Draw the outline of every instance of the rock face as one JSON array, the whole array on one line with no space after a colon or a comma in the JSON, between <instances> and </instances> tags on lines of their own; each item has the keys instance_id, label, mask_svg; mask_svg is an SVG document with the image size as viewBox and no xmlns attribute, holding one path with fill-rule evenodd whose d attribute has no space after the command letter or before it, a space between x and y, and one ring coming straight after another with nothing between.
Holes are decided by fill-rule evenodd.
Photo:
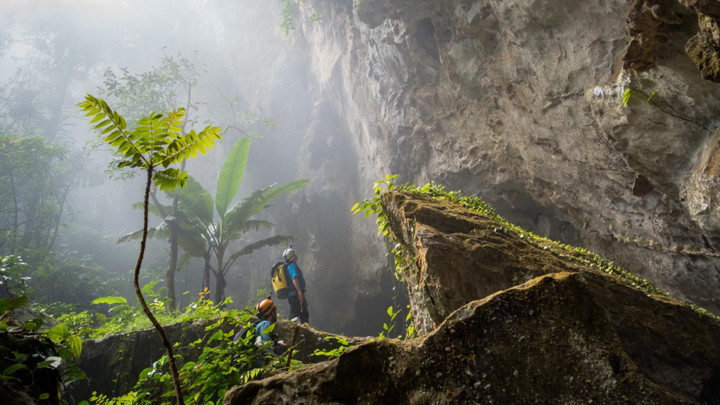
<instances>
[{"instance_id":1,"label":"rock face","mask_svg":"<svg viewBox=\"0 0 720 405\"><path fill-rule=\"evenodd\" d=\"M399 1L377 0L350 1L311 0L299 4L297 44L305 47L309 69L309 93L316 102L300 153L300 173L314 179L304 195L295 199L298 232L307 232L303 250L317 290L316 302L339 289L321 274L344 268L352 294L373 288L367 282L380 268L366 259L381 250L371 223L344 210L370 192L372 183L390 173L400 174L400 181L421 184L433 179L451 188L479 194L508 219L540 235L589 248L646 277L678 299L688 300L720 314L720 226L718 170L718 129L720 101L717 79L717 1L673 0L595 0L583 3L560 0L512 1L435 0ZM332 241L322 236L331 224L342 224L343 230Z\"/></svg>"},{"instance_id":2,"label":"rock face","mask_svg":"<svg viewBox=\"0 0 720 405\"><path fill-rule=\"evenodd\" d=\"M382 204L396 239L404 247L403 251L408 268L403 272L403 277L407 280L408 296L412 305L415 328L423 334L436 328L445 318L462 305L545 274L566 271L576 271L585 267L570 259L561 258L524 238L519 238L493 220L484 215L469 210L456 203L427 196L420 196L406 192L391 191L383 195Z\"/></svg>"},{"instance_id":3,"label":"rock face","mask_svg":"<svg viewBox=\"0 0 720 405\"><path fill-rule=\"evenodd\" d=\"M251 383L228 392L224 402L231 405L276 403L281 404L393 403L398 404L465 403L627 403L649 404L716 403L720 400L720 323L678 302L659 296L652 296L572 258L559 257L552 250L533 247L521 234L489 231L492 221L478 214L463 215L464 208L405 193L384 194L385 205L398 207L390 221L395 240L415 244L416 260L415 277L406 277L410 290L417 291L414 313L430 313L427 323L435 322L437 315L449 314L432 332L410 341L383 340L366 343L347 351L337 359ZM473 273L443 257L458 253L444 247L468 245L467 258L476 257L487 262ZM510 287L453 308L453 304L504 286ZM469 286L458 292L461 282ZM429 309L427 302L434 302L434 309ZM415 289L416 281L425 287Z\"/></svg>"}]
</instances>

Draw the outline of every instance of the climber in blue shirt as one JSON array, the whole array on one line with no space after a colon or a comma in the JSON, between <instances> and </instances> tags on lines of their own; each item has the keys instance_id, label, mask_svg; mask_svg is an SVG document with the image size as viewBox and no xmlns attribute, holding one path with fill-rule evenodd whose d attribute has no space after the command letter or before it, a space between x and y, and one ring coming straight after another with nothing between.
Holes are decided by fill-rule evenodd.
<instances>
[{"instance_id":1,"label":"climber in blue shirt","mask_svg":"<svg viewBox=\"0 0 720 405\"><path fill-rule=\"evenodd\" d=\"M288 277L291 281L294 288L290 288L288 292L288 302L290 306L290 319L298 318L301 323L305 324L309 323L309 315L307 302L305 296L305 282L301 268L297 263L297 255L291 246L283 252L283 257L287 265L288 273Z\"/></svg>"},{"instance_id":2,"label":"climber in blue shirt","mask_svg":"<svg viewBox=\"0 0 720 405\"><path fill-rule=\"evenodd\" d=\"M271 341L271 337L269 333L264 333L266 329L277 321L277 312L276 307L270 297L267 298L256 305L256 314L259 319L259 321L253 324L255 327L255 334L257 337L255 343L258 347L259 346L266 342Z\"/></svg>"}]
</instances>

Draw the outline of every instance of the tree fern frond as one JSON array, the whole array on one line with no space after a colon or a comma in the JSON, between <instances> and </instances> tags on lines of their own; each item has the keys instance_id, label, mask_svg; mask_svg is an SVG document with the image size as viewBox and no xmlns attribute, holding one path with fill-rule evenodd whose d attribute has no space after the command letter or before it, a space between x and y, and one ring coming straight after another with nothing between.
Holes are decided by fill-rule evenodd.
<instances>
[{"instance_id":1,"label":"tree fern frond","mask_svg":"<svg viewBox=\"0 0 720 405\"><path fill-rule=\"evenodd\" d=\"M177 187L184 187L187 181L188 174L184 171L182 171L176 168L168 168L163 170L155 172L153 176L153 180L158 188L164 191L168 190L172 190Z\"/></svg>"},{"instance_id":2,"label":"tree fern frond","mask_svg":"<svg viewBox=\"0 0 720 405\"><path fill-rule=\"evenodd\" d=\"M126 128L126 121L121 115L111 109L107 103L103 100L87 94L84 101L78 105L87 117L92 117L90 124L98 123L92 127L102 135L109 134L104 141L116 147L121 147L125 149L134 148L138 152L132 157L139 157L144 160L143 152L137 148Z\"/></svg>"},{"instance_id":3,"label":"tree fern frond","mask_svg":"<svg viewBox=\"0 0 720 405\"><path fill-rule=\"evenodd\" d=\"M165 167L191 157L195 157L199 149L204 155L206 152L205 145L216 145L215 141L221 139L220 133L222 132L222 128L218 127L208 126L199 133L191 131L183 137L179 137L167 146L167 154L157 164Z\"/></svg>"}]
</instances>

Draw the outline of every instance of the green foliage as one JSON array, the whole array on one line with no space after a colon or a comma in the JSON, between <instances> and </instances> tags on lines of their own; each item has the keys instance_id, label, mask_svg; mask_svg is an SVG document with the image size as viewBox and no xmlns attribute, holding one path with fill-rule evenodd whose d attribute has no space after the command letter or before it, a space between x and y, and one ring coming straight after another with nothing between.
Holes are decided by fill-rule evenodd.
<instances>
[{"instance_id":1,"label":"green foliage","mask_svg":"<svg viewBox=\"0 0 720 405\"><path fill-rule=\"evenodd\" d=\"M628 86L625 90L623 94L622 105L623 108L627 107L632 97L633 98L642 98L649 103L657 93L655 89L649 96L640 89L642 86L642 81L639 77L639 73L632 71L634 75L626 76L626 85ZM621 73L621 77L625 74Z\"/></svg>"},{"instance_id":2,"label":"green foliage","mask_svg":"<svg viewBox=\"0 0 720 405\"><path fill-rule=\"evenodd\" d=\"M224 217L230 204L236 195L243 178L248 159L251 140L246 137L237 141L231 149L219 175L215 199L215 206L220 217Z\"/></svg>"},{"instance_id":3,"label":"green foliage","mask_svg":"<svg viewBox=\"0 0 720 405\"><path fill-rule=\"evenodd\" d=\"M444 187L431 182L420 187L410 184L404 184L398 187L390 183L396 176L387 176L383 181L376 183L373 200L364 200L353 207L353 213L364 212L366 216L376 213L379 232L392 238L388 231L388 223L380 200L383 190L377 187L382 184L387 184L387 190L396 189L416 194L439 198L458 203L470 210L483 214L494 220L493 232L511 233L557 255L592 267L609 274L625 284L635 287L650 295L669 296L666 292L660 290L647 280L620 268L619 266L595 253L585 249L550 240L536 235L511 223L496 213L492 207L479 197L462 195L460 191L445 191ZM396 276L401 278L404 271L411 268L405 261L405 255L401 244L396 244L391 247L391 251L395 254Z\"/></svg>"},{"instance_id":4,"label":"green foliage","mask_svg":"<svg viewBox=\"0 0 720 405\"><path fill-rule=\"evenodd\" d=\"M298 7L295 0L279 0L283 5L281 12L282 21L281 22L281 28L286 36L296 29L295 21L298 17L299 12Z\"/></svg>"},{"instance_id":5,"label":"green foliage","mask_svg":"<svg viewBox=\"0 0 720 405\"><path fill-rule=\"evenodd\" d=\"M405 334L404 338L407 339L411 339L415 337L415 326L414 326L412 314L411 310L411 306L409 304L406 306L407 314L405 318Z\"/></svg>"},{"instance_id":6,"label":"green foliage","mask_svg":"<svg viewBox=\"0 0 720 405\"><path fill-rule=\"evenodd\" d=\"M273 185L254 191L248 196L233 204L245 173L251 142L247 137L237 141L231 149L219 175L214 200L208 191L197 182L191 179L188 183L188 187L178 191L179 202L177 215L180 232L179 243L188 254L199 257L208 257L212 254L216 260L216 265L211 268L217 280L215 299L219 303L224 297L225 276L234 262L240 257L251 253L260 248L288 242L289 236L277 235L258 240L236 249L232 256L227 253L231 243L239 239L247 232L270 228L275 224L268 221L252 219L268 207L271 201L282 195L291 193L302 188L308 183L310 179L301 179L278 185ZM213 220L213 211L216 210L218 221Z\"/></svg>"},{"instance_id":7,"label":"green foliage","mask_svg":"<svg viewBox=\"0 0 720 405\"><path fill-rule=\"evenodd\" d=\"M386 246L394 259L394 267L393 274L397 281L404 281L404 273L411 268L405 257L405 249L403 245L399 243L392 243L392 237L387 216L382 206L381 197L383 192L396 189L395 181L398 175L386 175L384 179L374 183L373 190L373 197L356 203L351 209L353 214L362 213L367 219L371 215L375 215L378 228L378 235L382 235L390 243L386 242ZM401 311L394 311L391 305L387 312L390 319L389 323L383 323L383 330L379 335L380 340L390 337L390 333L395 326L395 319ZM405 320L405 338L408 339L414 337L414 325L412 321L412 315L408 305Z\"/></svg>"},{"instance_id":8,"label":"green foliage","mask_svg":"<svg viewBox=\"0 0 720 405\"><path fill-rule=\"evenodd\" d=\"M0 256L0 297L27 296L30 290L26 282L30 279L27 265L20 256L10 255Z\"/></svg>"},{"instance_id":9,"label":"green foliage","mask_svg":"<svg viewBox=\"0 0 720 405\"><path fill-rule=\"evenodd\" d=\"M268 221L252 218L266 209L275 198L302 189L310 179L301 179L278 185L273 185L254 191L248 196L232 204L236 197L246 169L251 142L250 138L242 138L236 142L230 151L218 177L215 198L197 181L189 177L185 188L177 190L178 208L173 219L178 227L178 242L188 256L205 258L208 272L212 271L217 281L215 292L215 299L217 303L224 299L225 276L238 258L264 247L286 243L292 238L284 235L276 235L255 241L235 249L232 255L228 254L230 244L239 239L248 232L271 228L274 224ZM148 231L150 237L167 238L168 225L166 221ZM119 243L137 239L141 236L141 232L137 231L119 238ZM210 262L211 257L215 259L214 267ZM218 219L213 219L216 212Z\"/></svg>"},{"instance_id":10,"label":"green foliage","mask_svg":"<svg viewBox=\"0 0 720 405\"><path fill-rule=\"evenodd\" d=\"M90 308L90 302L98 295L106 294L113 290L112 285L116 280L101 268L78 264L73 258L65 258L57 254L53 254L40 261L34 260L34 265L31 265L28 274L31 279L27 281L30 290L29 295L33 302L43 306L54 313L64 313L63 309L75 310L75 308L84 309ZM64 262L64 264L55 264L55 262Z\"/></svg>"},{"instance_id":11,"label":"green foliage","mask_svg":"<svg viewBox=\"0 0 720 405\"><path fill-rule=\"evenodd\" d=\"M105 297L101 297L96 299L92 301L92 304L107 304L111 305L116 304L127 304L127 300L123 297L117 296L109 296Z\"/></svg>"},{"instance_id":12,"label":"green foliage","mask_svg":"<svg viewBox=\"0 0 720 405\"><path fill-rule=\"evenodd\" d=\"M19 252L23 249L51 249L55 243L62 216L67 211L66 200L69 192L72 188L76 172L72 168L73 162L69 160L67 150L60 145L50 142L39 136L29 137L8 136L0 134L0 253Z\"/></svg>"},{"instance_id":13,"label":"green foliage","mask_svg":"<svg viewBox=\"0 0 720 405\"><path fill-rule=\"evenodd\" d=\"M117 109L125 111L127 117L134 122L140 119L149 111L166 111L178 105L185 105L189 112L197 110L196 106L190 103L190 92L195 86L199 77L205 72L206 68L190 58L179 53L175 55L163 55L158 66L142 73L131 73L128 68L122 68L118 74L110 67L104 72L103 89L103 95L112 100Z\"/></svg>"},{"instance_id":14,"label":"green foliage","mask_svg":"<svg viewBox=\"0 0 720 405\"><path fill-rule=\"evenodd\" d=\"M540 237L520 227L510 223L504 218L496 213L493 207L477 196L465 196L459 191L445 191L444 187L432 182L419 187L407 183L397 187L393 182L397 176L392 175L374 184L374 198L364 200L355 204L352 209L353 213L364 213L367 218L372 214L376 214L379 233L390 238L390 252L395 256L395 275L398 280L402 280L407 271L411 271L412 267L407 261L403 245L395 242L393 236L389 229L389 224L381 202L381 196L383 192L395 189L421 195L448 200L460 204L470 210L484 215L495 221L492 232L510 233L527 240L545 250L549 250L553 254L597 269L613 276L621 282L639 289L649 295L669 296L666 292L660 290L647 280L625 270L594 252ZM391 329L386 323L382 337L386 337ZM412 335L415 329L410 325L408 336ZM701 311L696 307L691 305L694 309ZM387 186L384 190L381 185ZM389 314L393 320L393 315Z\"/></svg>"},{"instance_id":15,"label":"green foliage","mask_svg":"<svg viewBox=\"0 0 720 405\"><path fill-rule=\"evenodd\" d=\"M66 385L78 379L86 378L83 372L78 368L77 364L82 348L82 340L63 325L57 325L44 332L40 331L43 324L42 316L28 321L20 322L7 316L13 311L22 307L27 301L27 297L21 297L0 299L0 366L0 380L5 380L10 384L21 386L32 386L37 375L45 369L55 369L60 377L58 384ZM49 399L50 393L36 393L39 399Z\"/></svg>"},{"instance_id":16,"label":"green foliage","mask_svg":"<svg viewBox=\"0 0 720 405\"><path fill-rule=\"evenodd\" d=\"M356 203L351 209L352 213L355 214L362 212L366 218L373 214L377 216L376 222L378 225L378 235L389 236L389 224L381 204L381 195L385 190L389 191L395 188L394 182L397 178L397 175L386 175L385 179L375 182L373 187L374 191L372 199L366 199Z\"/></svg>"},{"instance_id":17,"label":"green foliage","mask_svg":"<svg viewBox=\"0 0 720 405\"><path fill-rule=\"evenodd\" d=\"M123 117L111 109L104 100L87 95L84 102L78 105L91 119L90 123L104 137L103 142L115 148L117 168L141 168L147 175L143 204L143 230L138 257L134 270L133 284L136 294L145 314L158 331L169 358L171 372L178 403L184 405L183 397L172 347L164 332L163 327L154 316L139 288L139 275L146 247L150 191L153 183L162 190L173 190L178 186L183 187L188 179L185 171L170 166L181 162L190 157L195 157L198 151L204 154L220 139L221 128L209 126L197 133L193 130L187 133L181 128L183 124L184 109L175 110L167 114L153 113L139 120L134 129L129 130Z\"/></svg>"},{"instance_id":18,"label":"green foliage","mask_svg":"<svg viewBox=\"0 0 720 405\"><path fill-rule=\"evenodd\" d=\"M175 314L174 321L188 321L196 319L217 320L206 328L208 338L191 342L190 347L202 346L202 353L193 361L189 359L182 366L179 371L185 402L196 404L221 404L227 389L263 377L273 370L284 366L283 358L274 354L269 348L270 342L256 348L254 343L256 336L250 332L243 338L233 341L235 331L250 325L254 310L248 307L241 311L236 310L226 311L208 300L206 291L194 304L190 305L184 314ZM115 398L94 394L87 403L100 404L174 404L172 380L168 370L169 359L165 354L150 367L141 372L133 391ZM224 331L221 327L231 325L233 330ZM271 331L272 325L267 331Z\"/></svg>"},{"instance_id":19,"label":"green foliage","mask_svg":"<svg viewBox=\"0 0 720 405\"><path fill-rule=\"evenodd\" d=\"M24 257L13 255L0 256L0 297L21 296L27 296L31 299L33 306L42 307L43 311L56 313L71 310L75 307L86 305L93 298L93 294L101 294L108 288L107 279L97 269L83 266L69 265L56 266L54 262L68 260L60 254L52 254L42 251L24 250L30 255L32 264L26 263Z\"/></svg>"},{"instance_id":20,"label":"green foliage","mask_svg":"<svg viewBox=\"0 0 720 405\"><path fill-rule=\"evenodd\" d=\"M630 99L635 92L631 89L629 88L627 89L626 89L623 95L623 99L622 104L623 107L627 107L628 104Z\"/></svg>"},{"instance_id":21,"label":"green foliage","mask_svg":"<svg viewBox=\"0 0 720 405\"><path fill-rule=\"evenodd\" d=\"M79 313L71 312L60 315L57 319L58 323L64 325L77 336L82 340L86 340L99 337L97 325L101 325L105 323L107 318L105 315L94 313L90 313L87 311L83 311Z\"/></svg>"},{"instance_id":22,"label":"green foliage","mask_svg":"<svg viewBox=\"0 0 720 405\"><path fill-rule=\"evenodd\" d=\"M386 311L386 312L389 317L389 321L383 324L383 331L379 334L380 341L390 337L390 335L395 326L395 319L401 310L394 311L393 306L389 306Z\"/></svg>"},{"instance_id":23,"label":"green foliage","mask_svg":"<svg viewBox=\"0 0 720 405\"><path fill-rule=\"evenodd\" d=\"M338 346L333 349L329 350L324 350L318 349L313 352L312 356L324 357L328 360L339 357L343 352L353 346L349 342L341 337L337 336L328 335L323 337L323 340L328 341L332 341Z\"/></svg>"},{"instance_id":24,"label":"green foliage","mask_svg":"<svg viewBox=\"0 0 720 405\"><path fill-rule=\"evenodd\" d=\"M125 298L112 296L98 298L92 303L99 306L109 305L106 313L82 311L78 313L72 312L57 317L58 322L65 325L75 334L85 339L92 339L101 338L112 334L123 333L145 329L152 327L151 322L144 316L140 304L130 305ZM199 299L189 305L181 312L174 311L167 304L168 298L162 295L162 288L156 288L157 281L145 285L142 290L143 294L150 298L149 304L159 321L164 324L187 322L200 319L207 320L224 316L226 312L220 307L232 303L231 298L217 305L207 298L209 292L206 290L199 293Z\"/></svg>"},{"instance_id":25,"label":"green foliage","mask_svg":"<svg viewBox=\"0 0 720 405\"><path fill-rule=\"evenodd\" d=\"M269 370L280 365L280 359L272 355L266 348L270 343L260 347L254 347L252 334L244 339L233 341L234 331L224 332L218 328L205 343L200 339L189 346L204 345L202 353L196 361L188 361L180 369L181 380L185 389L185 401L189 403L214 404L222 404L226 390L234 386L241 385L266 374ZM167 394L172 392L171 382L164 371L166 359L162 359L151 367L143 371L134 390L150 401L139 403L158 404L173 404ZM245 312L238 323L233 317L225 318L225 321L232 321L237 327L249 321L249 314Z\"/></svg>"},{"instance_id":26,"label":"green foliage","mask_svg":"<svg viewBox=\"0 0 720 405\"><path fill-rule=\"evenodd\" d=\"M86 94L85 101L78 105L87 117L91 118L90 122L103 138L103 142L113 146L116 152L115 166L121 169L126 167L143 169L153 174L152 180L162 190L172 190L178 186L183 187L187 180L187 173L171 166L191 157L196 157L198 152L205 154L220 138L221 128L208 126L198 133L193 130L186 134L182 133L182 120L186 111L182 108L165 114L153 113L140 119L134 129L129 129L124 118L109 107L104 100Z\"/></svg>"},{"instance_id":27,"label":"green foliage","mask_svg":"<svg viewBox=\"0 0 720 405\"><path fill-rule=\"evenodd\" d=\"M296 29L295 23L299 16L299 8L298 4L303 2L306 0L279 0L283 6L281 10L281 28L286 36ZM322 19L322 12L317 12L310 15L310 22L315 23Z\"/></svg>"}]
</instances>

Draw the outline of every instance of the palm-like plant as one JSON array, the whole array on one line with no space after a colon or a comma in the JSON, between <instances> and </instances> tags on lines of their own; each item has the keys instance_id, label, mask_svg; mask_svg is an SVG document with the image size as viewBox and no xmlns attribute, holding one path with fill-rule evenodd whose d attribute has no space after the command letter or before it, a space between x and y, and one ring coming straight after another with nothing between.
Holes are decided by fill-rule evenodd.
<instances>
[{"instance_id":1,"label":"palm-like plant","mask_svg":"<svg viewBox=\"0 0 720 405\"><path fill-rule=\"evenodd\" d=\"M205 154L220 138L221 128L209 126L198 133L193 130L186 134L182 133L181 127L185 109L179 109L166 114L153 113L139 120L134 129L127 128L125 119L118 113L110 108L104 100L87 95L84 102L78 105L88 117L92 117L90 122L103 138L103 142L115 148L117 168L127 167L144 171L146 175L146 180L143 204L143 226L139 252L134 271L133 284L138 300L144 312L157 330L167 351L178 404L183 405L184 401L172 347L162 327L149 308L139 286L139 274L143 259L148 235L148 217L150 192L154 182L161 190L172 190L178 186L182 187L186 184L188 176L186 172L172 167L185 159L196 156L198 152Z\"/></svg>"}]
</instances>

